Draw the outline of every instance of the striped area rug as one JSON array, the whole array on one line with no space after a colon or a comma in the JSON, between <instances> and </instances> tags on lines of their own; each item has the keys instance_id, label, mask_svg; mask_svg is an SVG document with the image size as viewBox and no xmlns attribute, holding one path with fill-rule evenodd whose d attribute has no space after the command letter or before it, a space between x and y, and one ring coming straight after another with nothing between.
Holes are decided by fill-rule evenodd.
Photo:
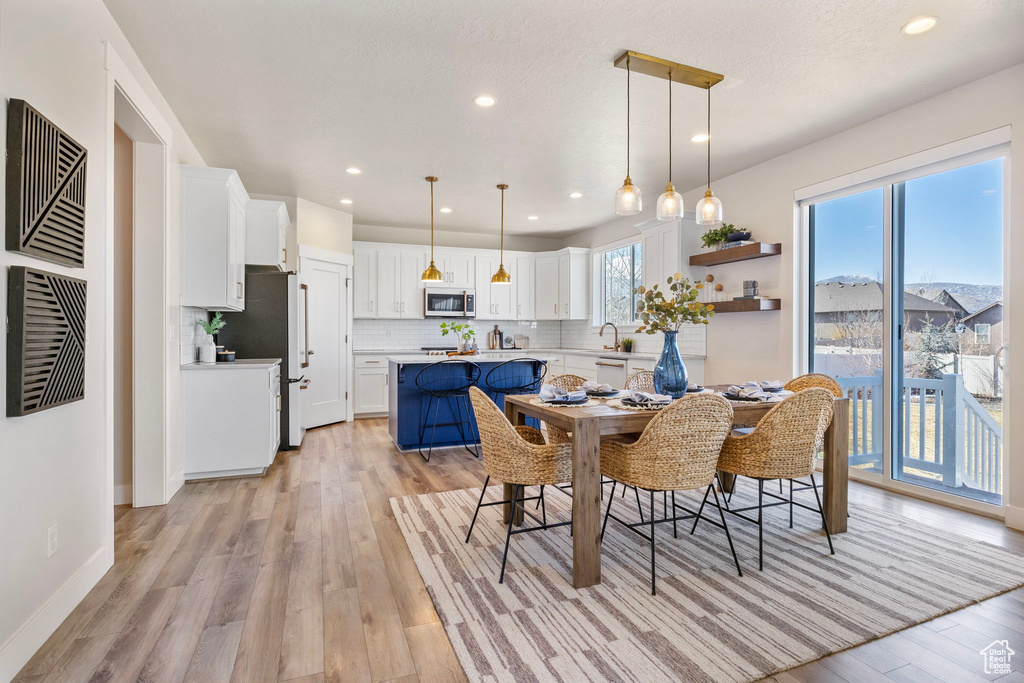
<instances>
[{"instance_id":1,"label":"striped area rug","mask_svg":"<svg viewBox=\"0 0 1024 683\"><path fill-rule=\"evenodd\" d=\"M836 556L829 556L825 539L811 513L797 509L795 529L788 529L788 511L780 506L767 512L765 572L756 571L756 527L729 519L745 576L737 577L721 530L703 523L692 537L681 522L679 539L672 538L671 524L658 525L658 595L650 596L648 542L611 521L603 546L602 585L577 591L571 587L571 539L567 527L513 536L504 585L497 584L505 533L499 506L482 509L469 545L463 541L480 489L390 499L393 510L435 606L470 681L753 681L912 625L1024 584L1024 556L863 506L851 507L850 532L835 537ZM559 492L546 495L549 522L567 520L571 501ZM613 513L636 517L636 499L615 497ZM497 500L502 489L492 486L486 499Z\"/></svg>"}]
</instances>

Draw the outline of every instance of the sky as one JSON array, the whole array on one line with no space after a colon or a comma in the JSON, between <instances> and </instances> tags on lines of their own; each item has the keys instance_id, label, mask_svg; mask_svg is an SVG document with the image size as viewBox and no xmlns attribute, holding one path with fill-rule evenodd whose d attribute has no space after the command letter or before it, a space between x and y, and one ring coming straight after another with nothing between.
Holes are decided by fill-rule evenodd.
<instances>
[{"instance_id":1,"label":"sky","mask_svg":"<svg viewBox=\"0 0 1024 683\"><path fill-rule=\"evenodd\" d=\"M1002 159L996 159L906 181L905 248L904 254L905 282L956 282L1002 285ZM883 264L883 190L879 188L815 205L815 281L843 275L864 275L881 280Z\"/></svg>"}]
</instances>

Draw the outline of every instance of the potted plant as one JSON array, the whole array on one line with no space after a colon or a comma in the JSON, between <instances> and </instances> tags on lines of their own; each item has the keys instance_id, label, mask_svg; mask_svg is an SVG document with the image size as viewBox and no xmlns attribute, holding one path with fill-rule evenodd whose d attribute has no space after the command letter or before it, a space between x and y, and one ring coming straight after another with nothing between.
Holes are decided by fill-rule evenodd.
<instances>
[{"instance_id":1,"label":"potted plant","mask_svg":"<svg viewBox=\"0 0 1024 683\"><path fill-rule=\"evenodd\" d=\"M622 350L626 353L631 353L634 345L634 339L630 337L624 337L621 341Z\"/></svg>"},{"instance_id":2,"label":"potted plant","mask_svg":"<svg viewBox=\"0 0 1024 683\"><path fill-rule=\"evenodd\" d=\"M446 336L450 333L455 334L458 339L457 349L460 354L465 352L475 338L475 332L468 323L446 322L441 322L440 325L442 336Z\"/></svg>"},{"instance_id":3,"label":"potted plant","mask_svg":"<svg viewBox=\"0 0 1024 683\"><path fill-rule=\"evenodd\" d=\"M650 334L664 332L664 345L662 354L654 371L654 384L656 392L678 398L686 394L688 383L687 372L678 350L677 339L678 330L684 323L701 324L707 325L714 314L714 306L697 301L703 284L692 285L689 280L678 273L667 279L668 293L659 290L659 284L648 289L642 286L634 291L641 296L636 309L636 316L643 324L635 331Z\"/></svg>"},{"instance_id":4,"label":"potted plant","mask_svg":"<svg viewBox=\"0 0 1024 683\"><path fill-rule=\"evenodd\" d=\"M211 320L200 320L199 324L207 337L199 343L200 357L200 362L205 363L216 363L217 351L215 336L219 331L225 327L226 323L221 312L217 311Z\"/></svg>"},{"instance_id":5,"label":"potted plant","mask_svg":"<svg viewBox=\"0 0 1024 683\"><path fill-rule=\"evenodd\" d=\"M734 224L724 223L720 227L710 229L702 235L702 242L704 247L715 248L721 248L721 246L729 242L743 241L750 239L751 235L750 231L736 228Z\"/></svg>"}]
</instances>

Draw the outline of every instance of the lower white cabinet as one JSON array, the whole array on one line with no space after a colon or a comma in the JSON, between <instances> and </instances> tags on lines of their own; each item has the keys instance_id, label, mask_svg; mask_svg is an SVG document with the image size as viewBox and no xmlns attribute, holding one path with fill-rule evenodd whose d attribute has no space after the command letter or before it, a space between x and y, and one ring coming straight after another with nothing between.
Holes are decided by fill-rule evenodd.
<instances>
[{"instance_id":1,"label":"lower white cabinet","mask_svg":"<svg viewBox=\"0 0 1024 683\"><path fill-rule=\"evenodd\" d=\"M241 362L212 365L182 365L181 389L182 401L182 438L185 479L193 479L260 474L273 462L280 442L280 361L253 362Z\"/></svg>"},{"instance_id":2,"label":"lower white cabinet","mask_svg":"<svg viewBox=\"0 0 1024 683\"><path fill-rule=\"evenodd\" d=\"M388 363L385 356L372 356L356 355L353 386L354 396L354 412L357 417L379 416L387 414L389 409L388 394Z\"/></svg>"}]
</instances>

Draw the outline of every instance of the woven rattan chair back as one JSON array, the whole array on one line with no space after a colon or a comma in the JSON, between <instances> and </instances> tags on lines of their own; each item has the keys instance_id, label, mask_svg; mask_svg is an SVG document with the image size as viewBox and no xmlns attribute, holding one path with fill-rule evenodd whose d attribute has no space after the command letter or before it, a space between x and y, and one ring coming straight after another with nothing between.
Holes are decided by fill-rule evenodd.
<instances>
[{"instance_id":1,"label":"woven rattan chair back","mask_svg":"<svg viewBox=\"0 0 1024 683\"><path fill-rule=\"evenodd\" d=\"M602 473L624 484L654 490L684 490L704 487L712 483L723 443L730 431L733 417L732 407L724 397L713 394L694 394L680 398L662 410L650 421L638 440L632 444L606 443L602 449Z\"/></svg>"},{"instance_id":2,"label":"woven rattan chair back","mask_svg":"<svg viewBox=\"0 0 1024 683\"><path fill-rule=\"evenodd\" d=\"M469 393L475 414L482 447L484 464L488 475L504 483L528 485L550 485L568 482L571 478L571 443L544 445L535 442L541 439L531 438L529 442L523 435L539 434L532 427L515 428L485 393L476 387L470 387Z\"/></svg>"},{"instance_id":3,"label":"woven rattan chair back","mask_svg":"<svg viewBox=\"0 0 1024 683\"><path fill-rule=\"evenodd\" d=\"M809 373L797 377L784 384L784 388L790 391L798 392L808 388L818 387L827 389L832 393L834 397L840 398L844 396L844 392L841 386L836 379L829 375L820 373Z\"/></svg>"},{"instance_id":4,"label":"woven rattan chair back","mask_svg":"<svg viewBox=\"0 0 1024 683\"><path fill-rule=\"evenodd\" d=\"M564 389L568 391L574 391L580 388L588 379L572 374L561 374L549 378L546 383L556 387Z\"/></svg>"},{"instance_id":5,"label":"woven rattan chair back","mask_svg":"<svg viewBox=\"0 0 1024 683\"><path fill-rule=\"evenodd\" d=\"M655 392L654 381L654 372L649 370L639 370L628 377L626 381L625 389L638 391L651 392Z\"/></svg>"},{"instance_id":6,"label":"woven rattan chair back","mask_svg":"<svg viewBox=\"0 0 1024 683\"><path fill-rule=\"evenodd\" d=\"M491 369L485 377L484 383L493 393L506 395L529 394L538 392L546 374L547 368L546 362L532 358L517 358L499 364Z\"/></svg>"},{"instance_id":7,"label":"woven rattan chair back","mask_svg":"<svg viewBox=\"0 0 1024 683\"><path fill-rule=\"evenodd\" d=\"M819 387L812 387L801 391L783 400L763 417L751 433L741 436L729 436L723 446L718 469L740 475L765 479L790 479L813 474L815 458L823 443L825 432L832 420L834 396L830 390Z\"/></svg>"}]
</instances>

